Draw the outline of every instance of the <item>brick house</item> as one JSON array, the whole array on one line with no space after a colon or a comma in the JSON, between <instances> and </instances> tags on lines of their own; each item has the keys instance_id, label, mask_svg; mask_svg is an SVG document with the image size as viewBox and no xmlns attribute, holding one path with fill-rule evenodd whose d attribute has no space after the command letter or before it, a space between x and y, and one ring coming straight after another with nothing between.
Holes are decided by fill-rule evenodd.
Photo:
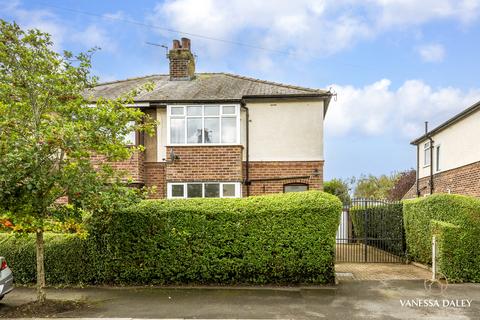
<instances>
[{"instance_id":1,"label":"brick house","mask_svg":"<svg viewBox=\"0 0 480 320\"><path fill-rule=\"evenodd\" d=\"M136 185L157 186L156 198L219 197L236 197L312 189L323 189L323 122L332 94L327 91L275 83L226 73L195 73L195 60L190 48L190 40L182 37L181 42L175 39L169 54L170 71L168 75L154 75L100 84L91 92L90 99L95 100L100 97L114 98L148 82L154 82L154 90L137 96L132 107L138 107L158 122L155 134L151 136L134 133L129 137L131 143L145 145L145 151L134 156L128 161L114 164L119 168L127 169Z\"/></svg>"},{"instance_id":2,"label":"brick house","mask_svg":"<svg viewBox=\"0 0 480 320\"><path fill-rule=\"evenodd\" d=\"M480 101L428 132L410 143L417 147L417 181L409 191L404 198L409 198L436 193L452 193L480 197Z\"/></svg>"}]
</instances>

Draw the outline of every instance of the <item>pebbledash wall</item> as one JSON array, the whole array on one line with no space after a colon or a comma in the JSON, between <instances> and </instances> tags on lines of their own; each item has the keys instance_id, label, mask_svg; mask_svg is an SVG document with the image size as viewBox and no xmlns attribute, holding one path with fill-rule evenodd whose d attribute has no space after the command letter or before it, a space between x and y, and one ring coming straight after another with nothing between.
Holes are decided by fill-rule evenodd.
<instances>
[{"instance_id":1,"label":"pebbledash wall","mask_svg":"<svg viewBox=\"0 0 480 320\"><path fill-rule=\"evenodd\" d=\"M172 182L236 182L241 184L241 196L247 196L247 189L250 195L257 195L283 192L286 184L305 184L310 189L323 190L323 120L324 112L323 101L313 100L308 102L293 100L280 102L254 102L246 104L250 111L249 134L250 148L248 177L250 181L249 185L244 184L247 174L246 165L247 161L246 148L246 116L244 111L240 115L240 144L232 145L180 145L170 146L167 141L166 108L160 107L144 111L159 122L155 134L151 137L146 136L142 139L145 146L145 152L134 155L130 160L113 164L116 168L128 171L130 177L134 183L150 187L155 185L156 191L152 198L163 198L167 196L167 183ZM172 148L178 159L170 160Z\"/></svg>"}]
</instances>

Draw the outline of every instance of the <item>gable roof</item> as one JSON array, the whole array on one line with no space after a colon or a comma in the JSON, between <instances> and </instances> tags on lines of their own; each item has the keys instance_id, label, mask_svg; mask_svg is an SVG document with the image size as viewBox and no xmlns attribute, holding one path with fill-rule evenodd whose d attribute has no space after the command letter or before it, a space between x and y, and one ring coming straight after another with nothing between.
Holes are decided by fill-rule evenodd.
<instances>
[{"instance_id":1,"label":"gable roof","mask_svg":"<svg viewBox=\"0 0 480 320\"><path fill-rule=\"evenodd\" d=\"M136 102L158 102L162 103L171 102L220 101L237 101L248 98L281 98L286 97L309 98L330 98L331 94L329 91L289 85L267 81L226 73L197 73L193 80L181 81L171 81L168 75L153 75L117 81L102 83L93 88L88 92L89 98L94 101L101 97L109 99L114 99L124 94L149 82L153 82L154 86L153 91L142 93L134 98Z\"/></svg>"},{"instance_id":2,"label":"gable roof","mask_svg":"<svg viewBox=\"0 0 480 320\"><path fill-rule=\"evenodd\" d=\"M427 133L416 139L411 142L412 145L417 145L428 138L428 136L431 136L443 130L465 118L479 110L480 110L480 101L477 102L463 111L454 116L438 126L431 130Z\"/></svg>"}]
</instances>

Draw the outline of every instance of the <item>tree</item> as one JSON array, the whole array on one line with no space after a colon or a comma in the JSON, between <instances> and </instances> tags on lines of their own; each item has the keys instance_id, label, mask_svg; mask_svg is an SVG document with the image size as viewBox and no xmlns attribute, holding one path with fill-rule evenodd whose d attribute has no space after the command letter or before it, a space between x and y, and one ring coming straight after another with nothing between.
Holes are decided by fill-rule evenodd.
<instances>
[{"instance_id":1,"label":"tree","mask_svg":"<svg viewBox=\"0 0 480 320\"><path fill-rule=\"evenodd\" d=\"M333 179L324 183L324 191L339 197L343 204L350 204L351 200L350 195L350 185L348 181L347 180L337 179Z\"/></svg>"},{"instance_id":2,"label":"tree","mask_svg":"<svg viewBox=\"0 0 480 320\"><path fill-rule=\"evenodd\" d=\"M395 182L396 176L395 174L389 176L383 175L378 177L371 175L366 176L362 176L358 179L355 187L354 196L358 198L363 198L386 199L388 196L390 191L393 187Z\"/></svg>"},{"instance_id":3,"label":"tree","mask_svg":"<svg viewBox=\"0 0 480 320\"><path fill-rule=\"evenodd\" d=\"M53 51L50 36L38 30L23 31L18 25L0 20L0 217L4 229L14 232L36 234L37 283L37 301L45 301L44 242L44 231L67 229L82 233L81 228L71 227L73 222L81 221L81 217L90 210L101 195L122 183L121 175L106 164L94 167L90 160L92 154L104 156L110 162L129 158L133 153L141 151L141 147L127 147L124 142L126 135L133 130L150 132L153 128L152 122L140 110L128 107L137 91L114 100L99 99L93 107L84 96L96 82L96 78L90 75L92 50L75 56L69 52L59 54ZM58 206L58 198L69 197L70 205ZM128 126L130 121L135 121L135 126Z\"/></svg>"},{"instance_id":4,"label":"tree","mask_svg":"<svg viewBox=\"0 0 480 320\"><path fill-rule=\"evenodd\" d=\"M388 199L397 201L402 199L405 195L416 182L416 171L413 169L411 169L398 173L394 182L394 186L390 190L388 195Z\"/></svg>"}]
</instances>

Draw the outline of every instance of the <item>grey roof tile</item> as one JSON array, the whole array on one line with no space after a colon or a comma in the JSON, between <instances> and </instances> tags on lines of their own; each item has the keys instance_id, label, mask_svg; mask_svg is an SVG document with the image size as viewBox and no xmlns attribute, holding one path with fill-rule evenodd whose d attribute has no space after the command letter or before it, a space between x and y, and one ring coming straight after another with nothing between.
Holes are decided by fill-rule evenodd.
<instances>
[{"instance_id":1,"label":"grey roof tile","mask_svg":"<svg viewBox=\"0 0 480 320\"><path fill-rule=\"evenodd\" d=\"M110 99L116 98L136 88L140 87L148 82L153 82L154 86L153 91L142 93L135 98L136 101L164 101L219 100L239 100L248 96L273 96L320 95L328 92L327 91L283 84L235 75L227 73L197 73L193 80L175 81L169 81L169 75L153 75L99 84L88 93L89 98L95 100L101 97Z\"/></svg>"}]
</instances>

